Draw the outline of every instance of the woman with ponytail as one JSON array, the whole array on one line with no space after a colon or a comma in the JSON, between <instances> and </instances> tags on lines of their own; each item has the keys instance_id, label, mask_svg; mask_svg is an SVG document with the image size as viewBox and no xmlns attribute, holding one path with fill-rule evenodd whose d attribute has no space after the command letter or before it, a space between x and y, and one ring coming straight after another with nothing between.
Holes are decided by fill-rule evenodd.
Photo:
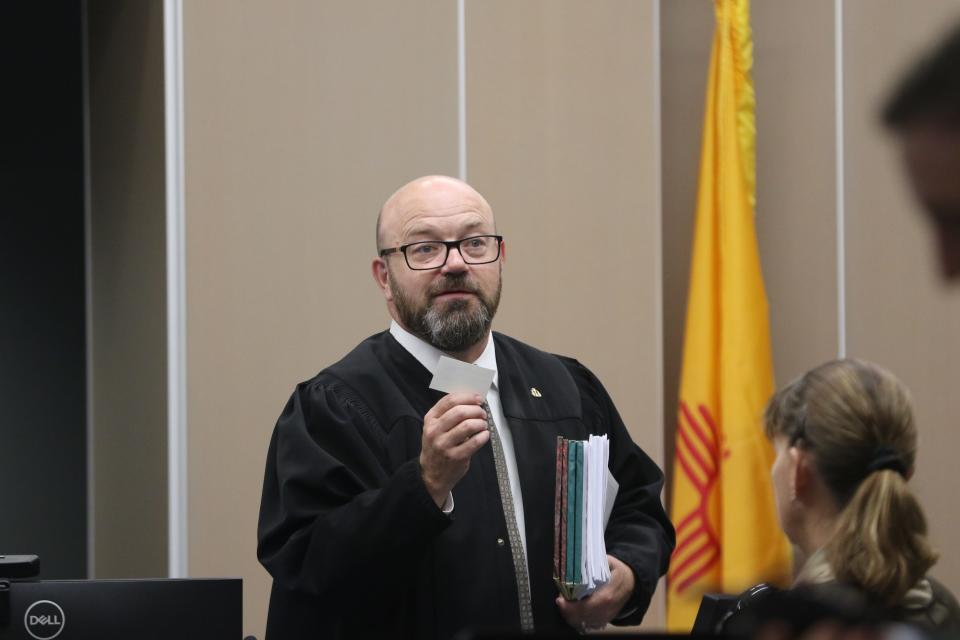
<instances>
[{"instance_id":1,"label":"woman with ponytail","mask_svg":"<svg viewBox=\"0 0 960 640\"><path fill-rule=\"evenodd\" d=\"M900 381L877 365L846 358L821 365L777 392L769 403L764 416L766 430L777 451L772 474L780 520L787 535L808 559L797 578L797 585L837 584L854 588L873 604L884 607L893 619L915 624L930 632L960 633L960 608L950 592L926 574L938 559L927 538L927 526L923 511L908 486L916 460L917 434L908 393Z\"/></svg>"}]
</instances>

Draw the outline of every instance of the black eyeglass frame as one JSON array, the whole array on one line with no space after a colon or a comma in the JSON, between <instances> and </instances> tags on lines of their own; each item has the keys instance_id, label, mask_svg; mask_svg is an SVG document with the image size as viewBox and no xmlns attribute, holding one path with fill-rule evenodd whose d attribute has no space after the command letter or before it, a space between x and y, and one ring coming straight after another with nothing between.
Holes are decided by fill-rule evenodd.
<instances>
[{"instance_id":1,"label":"black eyeglass frame","mask_svg":"<svg viewBox=\"0 0 960 640\"><path fill-rule=\"evenodd\" d=\"M397 253L402 253L408 267L412 270L432 270L442 268L446 263L449 258L449 253L452 248L456 248L465 264L476 265L487 264L495 262L500 258L502 247L503 236L492 234L480 234L452 241L432 240L421 241L410 243L396 247L380 250L379 255L382 258L390 254ZM432 267L413 267L410 263L407 253L407 248L422 244L443 244L446 249L443 261L436 266ZM492 259L479 262L471 262L460 248L461 243L478 238L495 238L497 242L497 250L496 254Z\"/></svg>"}]
</instances>

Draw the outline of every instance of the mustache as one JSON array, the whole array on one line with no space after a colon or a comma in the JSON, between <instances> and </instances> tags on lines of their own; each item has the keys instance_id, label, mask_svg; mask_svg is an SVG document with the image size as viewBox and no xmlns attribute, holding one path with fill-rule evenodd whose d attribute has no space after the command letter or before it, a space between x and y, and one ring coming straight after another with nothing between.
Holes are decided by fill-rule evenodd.
<instances>
[{"instance_id":1,"label":"mustache","mask_svg":"<svg viewBox=\"0 0 960 640\"><path fill-rule=\"evenodd\" d=\"M472 282L465 276L458 276L454 277L450 277L446 280L437 283L429 288L429 296L434 297L452 291L463 291L479 295L480 292L479 287Z\"/></svg>"}]
</instances>

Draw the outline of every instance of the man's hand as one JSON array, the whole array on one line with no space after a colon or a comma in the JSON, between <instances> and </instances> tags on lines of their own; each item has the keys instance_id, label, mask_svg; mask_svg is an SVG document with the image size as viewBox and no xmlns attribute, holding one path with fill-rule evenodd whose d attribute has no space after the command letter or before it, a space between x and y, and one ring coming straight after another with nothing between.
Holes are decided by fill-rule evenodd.
<instances>
[{"instance_id":1,"label":"man's hand","mask_svg":"<svg viewBox=\"0 0 960 640\"><path fill-rule=\"evenodd\" d=\"M485 413L481 406L483 399L477 394L448 394L429 410L424 418L422 445L419 461L423 480L428 491L438 507L442 507L452 489L467 472L471 456L489 441L490 436Z\"/></svg>"},{"instance_id":2,"label":"man's hand","mask_svg":"<svg viewBox=\"0 0 960 640\"><path fill-rule=\"evenodd\" d=\"M608 561L611 571L611 581L580 601L568 601L558 596L556 603L564 619L573 627L583 632L601 629L618 615L633 593L635 578L631 568L615 557L607 555Z\"/></svg>"}]
</instances>

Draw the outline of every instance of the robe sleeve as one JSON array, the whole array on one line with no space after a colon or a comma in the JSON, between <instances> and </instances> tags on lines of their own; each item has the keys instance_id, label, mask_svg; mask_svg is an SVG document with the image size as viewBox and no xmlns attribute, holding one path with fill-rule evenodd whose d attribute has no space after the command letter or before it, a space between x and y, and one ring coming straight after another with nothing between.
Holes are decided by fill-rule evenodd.
<instances>
[{"instance_id":1,"label":"robe sleeve","mask_svg":"<svg viewBox=\"0 0 960 640\"><path fill-rule=\"evenodd\" d=\"M632 596L613 623L620 625L639 625L648 607L660 577L666 572L675 543L675 532L664 509L661 497L664 479L661 469L632 440L615 406L599 380L579 362L573 361L571 371L581 390L584 420L591 432L599 434L606 433L610 440L610 455L609 468L619 484L619 490L605 534L607 553L619 559L631 568L635 576L635 588Z\"/></svg>"},{"instance_id":2,"label":"robe sleeve","mask_svg":"<svg viewBox=\"0 0 960 640\"><path fill-rule=\"evenodd\" d=\"M410 585L431 541L452 522L434 503L422 481L416 456L390 470L386 448L386 432L356 395L337 380L322 382L314 381L297 386L276 425L269 448L258 530L258 558L280 587L324 598L333 604L368 606Z\"/></svg>"}]
</instances>

